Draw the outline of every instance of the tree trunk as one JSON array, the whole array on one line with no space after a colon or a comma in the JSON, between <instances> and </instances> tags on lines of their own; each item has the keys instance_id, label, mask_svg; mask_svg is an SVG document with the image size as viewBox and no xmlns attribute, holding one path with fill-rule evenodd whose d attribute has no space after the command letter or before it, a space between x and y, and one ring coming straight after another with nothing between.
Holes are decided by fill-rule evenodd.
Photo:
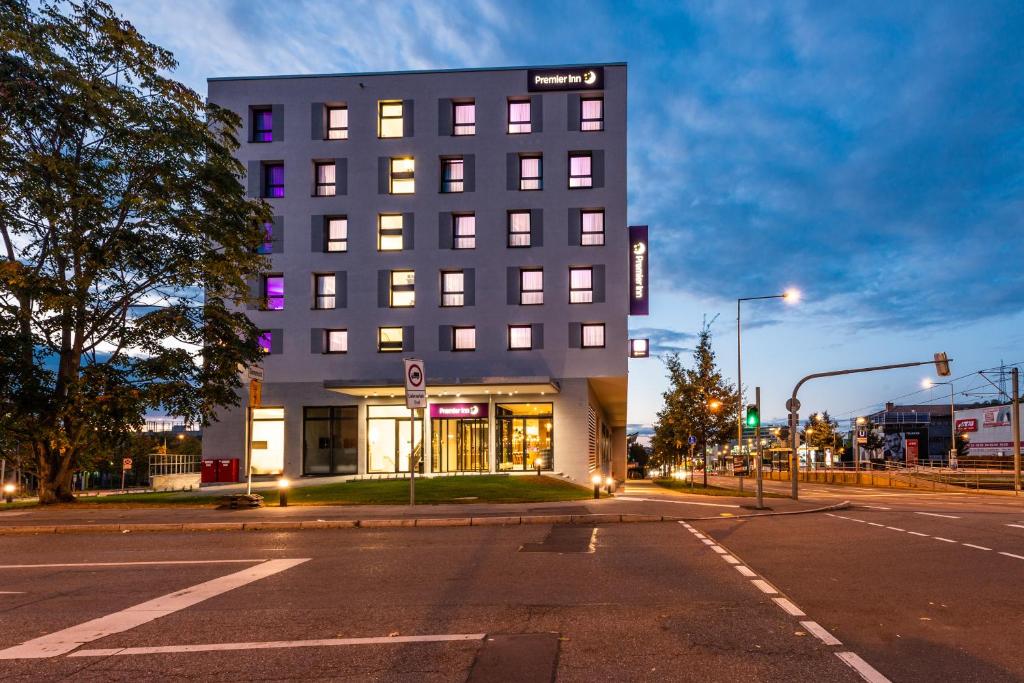
<instances>
[{"instance_id":1,"label":"tree trunk","mask_svg":"<svg viewBox=\"0 0 1024 683\"><path fill-rule=\"evenodd\" d=\"M73 473L70 466L71 456L70 452L50 449L47 444L36 444L35 448L38 480L38 492L40 504L48 504L74 502L72 477Z\"/></svg>"}]
</instances>

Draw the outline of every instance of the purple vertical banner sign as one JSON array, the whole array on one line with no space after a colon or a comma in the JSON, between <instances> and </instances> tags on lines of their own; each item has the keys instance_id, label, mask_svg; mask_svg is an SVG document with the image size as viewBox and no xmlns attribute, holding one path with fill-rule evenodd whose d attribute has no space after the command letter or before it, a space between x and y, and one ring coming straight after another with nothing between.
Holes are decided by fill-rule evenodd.
<instances>
[{"instance_id":1,"label":"purple vertical banner sign","mask_svg":"<svg viewBox=\"0 0 1024 683\"><path fill-rule=\"evenodd\" d=\"M648 226L629 226L629 289L630 315L649 315L649 305Z\"/></svg>"}]
</instances>

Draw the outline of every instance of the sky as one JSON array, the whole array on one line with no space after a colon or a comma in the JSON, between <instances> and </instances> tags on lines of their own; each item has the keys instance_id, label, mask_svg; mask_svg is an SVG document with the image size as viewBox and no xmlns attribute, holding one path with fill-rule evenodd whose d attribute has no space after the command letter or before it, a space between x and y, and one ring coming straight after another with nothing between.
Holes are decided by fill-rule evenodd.
<instances>
[{"instance_id":1,"label":"sky","mask_svg":"<svg viewBox=\"0 0 1024 683\"><path fill-rule=\"evenodd\" d=\"M698 329L710 322L719 363L732 382L736 375L736 299L799 288L804 295L797 306L772 300L743 303L743 380L749 396L760 385L763 421L783 417L785 400L800 377L814 372L930 359L936 350L949 353L958 401L983 400L986 381L976 371L1024 362L1024 3L938 0L891 2L564 2L289 0L115 0L112 4L150 40L172 50L180 64L174 76L204 95L208 77L627 61L629 66L629 224L648 224L651 231L651 316L630 318L633 335L651 337L653 357L630 361L629 423L643 429L654 423L666 382L660 354L677 351L688 357ZM887 401L947 403L949 387L921 390L921 380L935 373L924 367L807 383L800 393L804 415L824 409L843 420L875 410Z\"/></svg>"}]
</instances>

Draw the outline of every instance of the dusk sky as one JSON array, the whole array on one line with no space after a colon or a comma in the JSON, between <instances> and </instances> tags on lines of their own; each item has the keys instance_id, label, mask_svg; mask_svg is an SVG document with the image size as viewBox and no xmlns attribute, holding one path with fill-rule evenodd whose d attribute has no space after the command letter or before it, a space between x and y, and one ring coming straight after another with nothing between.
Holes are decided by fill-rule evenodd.
<instances>
[{"instance_id":1,"label":"dusk sky","mask_svg":"<svg viewBox=\"0 0 1024 683\"><path fill-rule=\"evenodd\" d=\"M285 1L118 0L113 3L147 38L173 51L181 64L175 76L205 95L207 77L626 61L629 65L629 222L651 225L652 315L631 320L631 329L652 339L654 352L689 351L705 316L712 324L719 364L734 382L736 369L735 299L799 288L805 297L797 307L773 301L744 303L744 386L761 385L764 418L779 418L795 381L810 372L927 359L942 349L953 359L954 378L1024 359L1024 2L789 2L573 3ZM803 415L825 409L842 419L871 411L887 400L948 402L948 387L920 392L921 379L935 374L928 367L809 384L802 392ZM631 361L629 423L652 424L665 385L663 364L655 357ZM957 392L987 385L977 374L956 381Z\"/></svg>"}]
</instances>

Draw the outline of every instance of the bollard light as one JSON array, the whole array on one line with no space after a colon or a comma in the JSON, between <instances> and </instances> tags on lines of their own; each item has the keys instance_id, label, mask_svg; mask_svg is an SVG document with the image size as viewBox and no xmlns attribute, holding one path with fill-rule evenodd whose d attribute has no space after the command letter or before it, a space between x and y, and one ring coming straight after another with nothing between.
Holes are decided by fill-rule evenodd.
<instances>
[{"instance_id":1,"label":"bollard light","mask_svg":"<svg viewBox=\"0 0 1024 683\"><path fill-rule=\"evenodd\" d=\"M288 490L290 483L287 478L282 478L278 480L279 496L279 506L284 507L288 506Z\"/></svg>"},{"instance_id":2,"label":"bollard light","mask_svg":"<svg viewBox=\"0 0 1024 683\"><path fill-rule=\"evenodd\" d=\"M13 483L6 483L3 487L4 496L7 504L13 503L13 499L16 489L16 485Z\"/></svg>"},{"instance_id":3,"label":"bollard light","mask_svg":"<svg viewBox=\"0 0 1024 683\"><path fill-rule=\"evenodd\" d=\"M600 496L600 488L602 481L602 477L599 473L595 473L592 477L593 491L593 495L594 499L598 499Z\"/></svg>"}]
</instances>

